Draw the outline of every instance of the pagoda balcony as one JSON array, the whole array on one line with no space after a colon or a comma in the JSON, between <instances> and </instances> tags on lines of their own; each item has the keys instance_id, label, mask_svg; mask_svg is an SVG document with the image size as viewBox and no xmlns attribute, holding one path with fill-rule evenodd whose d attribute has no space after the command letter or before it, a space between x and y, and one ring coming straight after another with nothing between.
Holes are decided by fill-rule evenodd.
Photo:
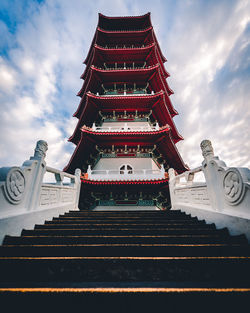
<instances>
[{"instance_id":1,"label":"pagoda balcony","mask_svg":"<svg viewBox=\"0 0 250 313\"><path fill-rule=\"evenodd\" d=\"M108 64L104 63L102 67L94 66L96 68L102 70L112 71L121 70L127 70L144 69L149 69L155 66L156 65L150 65L146 66L146 62L142 63L137 63L133 62L131 63L127 63L123 62L125 63L118 63Z\"/></svg>"},{"instance_id":2,"label":"pagoda balcony","mask_svg":"<svg viewBox=\"0 0 250 313\"><path fill-rule=\"evenodd\" d=\"M146 181L164 179L168 178L168 174L165 170L163 166L161 166L161 169L140 169L136 170L132 169L122 169L96 170L92 170L90 166L89 164L87 174L83 174L82 178L86 180L103 181L133 181L148 180Z\"/></svg>"},{"instance_id":3,"label":"pagoda balcony","mask_svg":"<svg viewBox=\"0 0 250 313\"><path fill-rule=\"evenodd\" d=\"M108 90L103 94L99 94L99 92L96 93L96 96L100 96L101 97L106 96L110 97L115 96L143 96L154 95L154 91L151 91L151 93L149 93L144 89L142 90L134 90L130 91L122 90L124 91L112 90Z\"/></svg>"},{"instance_id":4,"label":"pagoda balcony","mask_svg":"<svg viewBox=\"0 0 250 313\"><path fill-rule=\"evenodd\" d=\"M160 128L158 123L156 123L156 126L150 126L152 125L144 126L131 126L126 123L120 126L108 126L110 127L96 126L94 122L93 125L90 129L91 130L95 132L136 132L151 132L158 131L162 128Z\"/></svg>"}]
</instances>

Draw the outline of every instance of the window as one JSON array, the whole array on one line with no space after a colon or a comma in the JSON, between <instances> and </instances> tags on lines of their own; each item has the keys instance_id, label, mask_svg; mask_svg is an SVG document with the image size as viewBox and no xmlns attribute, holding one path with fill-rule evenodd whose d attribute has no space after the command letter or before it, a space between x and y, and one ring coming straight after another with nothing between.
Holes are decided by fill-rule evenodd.
<instances>
[{"instance_id":1,"label":"window","mask_svg":"<svg viewBox=\"0 0 250 313\"><path fill-rule=\"evenodd\" d=\"M119 170L120 170L120 174L133 174L133 167L131 165L125 164L126 165L122 165Z\"/></svg>"}]
</instances>

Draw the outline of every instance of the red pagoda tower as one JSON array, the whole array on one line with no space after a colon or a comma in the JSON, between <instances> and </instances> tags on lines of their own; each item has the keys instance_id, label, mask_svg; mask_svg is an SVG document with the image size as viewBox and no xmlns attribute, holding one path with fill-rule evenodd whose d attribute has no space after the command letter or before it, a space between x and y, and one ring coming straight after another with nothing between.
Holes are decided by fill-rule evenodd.
<instances>
[{"instance_id":1,"label":"red pagoda tower","mask_svg":"<svg viewBox=\"0 0 250 313\"><path fill-rule=\"evenodd\" d=\"M81 78L85 80L78 94L81 98L79 106L74 115L79 119L78 123L73 134L69 139L76 147L69 163L64 170L72 174L76 168L82 169L82 185L79 205L81 209L103 210L108 209L167 209L170 205L167 170L171 167L179 173L187 170L174 144L183 139L174 125L173 118L177 113L170 100L170 96L173 92L168 85L166 79L169 75L163 66L166 60L161 51L151 23L150 12L142 16L126 17L109 17L99 14L99 20L89 52L85 61L86 67Z\"/></svg>"}]
</instances>

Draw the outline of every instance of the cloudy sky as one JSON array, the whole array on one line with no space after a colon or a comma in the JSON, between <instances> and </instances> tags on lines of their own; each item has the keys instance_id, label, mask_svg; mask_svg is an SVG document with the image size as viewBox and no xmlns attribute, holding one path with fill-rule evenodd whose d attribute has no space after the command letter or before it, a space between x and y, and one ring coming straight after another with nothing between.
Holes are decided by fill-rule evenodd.
<instances>
[{"instance_id":1,"label":"cloudy sky","mask_svg":"<svg viewBox=\"0 0 250 313\"><path fill-rule=\"evenodd\" d=\"M86 56L98 21L98 12L112 16L139 15L151 12L153 25L163 52L168 61L165 65L171 76L167 81L176 94L171 96L172 103L179 113L174 119L178 129L185 140L176 144L185 162L192 168L200 165L202 159L199 146L202 139L211 139L216 154L230 166L250 166L249 152L250 148L249 132L250 124L250 0L244 0L97 0L93 1L87 0L0 0L0 166L19 165L33 153L35 142L40 139L46 140L49 145L47 160L48 165L62 169L67 163L74 149L74 145L66 141L74 129L77 119L72 117L81 99L75 95L83 84L79 78L84 69L82 62Z\"/></svg>"}]
</instances>

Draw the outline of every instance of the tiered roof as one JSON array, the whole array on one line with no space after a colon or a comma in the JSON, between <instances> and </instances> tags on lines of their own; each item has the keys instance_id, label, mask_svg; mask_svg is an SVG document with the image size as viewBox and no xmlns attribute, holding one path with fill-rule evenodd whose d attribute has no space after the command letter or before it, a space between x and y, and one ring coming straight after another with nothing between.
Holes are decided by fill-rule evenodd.
<instances>
[{"instance_id":1,"label":"tiered roof","mask_svg":"<svg viewBox=\"0 0 250 313\"><path fill-rule=\"evenodd\" d=\"M172 117L177 114L170 100L170 96L173 92L167 84L166 79L169 75L163 64L166 60L161 51L152 26L149 13L142 16L132 17L109 17L99 14L99 22L89 52L85 61L86 68L82 76L84 83L78 94L81 98L79 106L74 115L79 121L73 134L69 140L77 145L70 161L65 170L73 172L76 167L83 168L97 144L101 146L110 145L142 145L157 144L157 148L167 161L170 166L176 169L179 173L187 170L174 144L182 139L175 126ZM115 112L120 112L124 110L134 112L149 112L159 124L161 130L146 132L141 131L135 132L110 132L95 131L90 128L97 119L100 113ZM118 92L117 85L124 86L124 93ZM143 93L134 92L142 89ZM131 91L127 92L128 85Z\"/></svg>"}]
</instances>

